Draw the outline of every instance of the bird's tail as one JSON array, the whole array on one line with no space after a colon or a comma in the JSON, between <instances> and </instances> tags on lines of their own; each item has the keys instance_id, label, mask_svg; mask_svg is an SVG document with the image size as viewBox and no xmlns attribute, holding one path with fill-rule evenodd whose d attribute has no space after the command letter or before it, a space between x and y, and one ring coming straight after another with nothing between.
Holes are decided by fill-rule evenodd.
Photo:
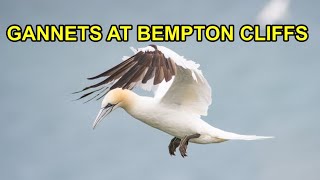
<instances>
[{"instance_id":1,"label":"bird's tail","mask_svg":"<svg viewBox=\"0 0 320 180\"><path fill-rule=\"evenodd\" d=\"M220 139L229 140L259 140L273 138L275 137L269 136L264 136L248 135L242 135L234 133L223 131L221 132L220 132L218 136Z\"/></svg>"}]
</instances>

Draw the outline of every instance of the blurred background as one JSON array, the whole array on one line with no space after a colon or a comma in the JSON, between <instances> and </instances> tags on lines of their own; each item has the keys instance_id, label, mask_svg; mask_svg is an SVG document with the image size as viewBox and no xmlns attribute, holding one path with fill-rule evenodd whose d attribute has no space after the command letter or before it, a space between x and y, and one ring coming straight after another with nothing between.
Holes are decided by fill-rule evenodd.
<instances>
[{"instance_id":1,"label":"blurred background","mask_svg":"<svg viewBox=\"0 0 320 180\"><path fill-rule=\"evenodd\" d=\"M303 179L314 180L319 179L320 157L319 124L320 110L320 84L319 37L320 1L263 0L259 1L198 1L190 2L165 0L161 1L67 1L14 0L1 2L0 9L0 120L0 179L6 180L65 179L71 180L140 179L181 179L185 180L204 179L280 180L284 179L299 180ZM73 102L78 96L70 94L92 83L85 78L95 75L120 62L124 55L129 56L133 54L129 47L144 47L151 42L141 43L136 42L135 28L130 34L129 43L106 42L48 43L13 43L7 40L5 34L7 27L12 24L24 25L29 24L100 24L106 31L111 24L164 24L235 24L236 42L197 42L193 36L183 43L157 43L168 47L187 58L200 63L203 72L213 89L213 103L205 120L216 127L229 131L245 134L272 135L276 139L260 141L231 141L219 144L202 145L192 144L188 148L189 156L184 159L179 156L171 157L168 153L167 147L172 137L148 126L134 119L120 109L111 114L93 131L91 126L100 106L100 100L83 105L81 101ZM303 43L296 42L293 38L288 42L265 43L243 42L238 38L237 31L242 24L256 24L276 23L305 24L309 27L309 40Z\"/></svg>"}]
</instances>

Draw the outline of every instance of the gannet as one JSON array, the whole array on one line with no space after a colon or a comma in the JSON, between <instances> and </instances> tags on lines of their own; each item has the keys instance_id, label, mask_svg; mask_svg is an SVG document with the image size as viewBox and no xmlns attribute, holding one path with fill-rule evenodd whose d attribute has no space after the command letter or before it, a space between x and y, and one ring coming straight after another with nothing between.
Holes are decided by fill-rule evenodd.
<instances>
[{"instance_id":1,"label":"gannet","mask_svg":"<svg viewBox=\"0 0 320 180\"><path fill-rule=\"evenodd\" d=\"M120 107L133 117L148 125L171 135L173 138L168 146L170 155L175 155L175 152L178 147L182 157L187 156L187 146L189 142L201 144L218 143L230 140L253 140L271 138L266 136L242 135L221 130L212 126L200 118L206 116L208 108L211 103L211 88L204 76L199 68L200 65L179 55L173 51L163 46L154 45L150 45L146 47L136 49L132 48L135 54L130 57L125 57L123 62L104 72L96 76L89 78L89 80L101 78L105 78L101 82L87 87L77 93L91 89L95 89L83 95L78 99L80 99L96 93L89 101L95 98L99 99L103 97L100 110L93 124L93 129L111 112ZM135 87L140 87L146 90L154 90L154 97L140 96L131 90Z\"/></svg>"}]
</instances>

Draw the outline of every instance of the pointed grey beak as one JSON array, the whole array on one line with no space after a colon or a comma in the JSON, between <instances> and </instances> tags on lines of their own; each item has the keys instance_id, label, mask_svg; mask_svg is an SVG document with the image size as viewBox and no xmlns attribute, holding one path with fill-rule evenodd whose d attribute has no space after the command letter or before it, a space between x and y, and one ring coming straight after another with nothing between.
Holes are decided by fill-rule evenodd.
<instances>
[{"instance_id":1,"label":"pointed grey beak","mask_svg":"<svg viewBox=\"0 0 320 180\"><path fill-rule=\"evenodd\" d=\"M95 127L111 112L112 112L113 108L116 105L109 104L105 107L100 109L100 110L93 124L93 129L95 129Z\"/></svg>"}]
</instances>

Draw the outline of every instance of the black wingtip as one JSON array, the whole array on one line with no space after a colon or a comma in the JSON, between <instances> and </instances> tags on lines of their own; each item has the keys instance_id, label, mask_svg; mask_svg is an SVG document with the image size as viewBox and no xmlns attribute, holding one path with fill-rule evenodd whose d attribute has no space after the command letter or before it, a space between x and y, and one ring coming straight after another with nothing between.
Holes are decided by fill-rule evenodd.
<instances>
[{"instance_id":1,"label":"black wingtip","mask_svg":"<svg viewBox=\"0 0 320 180\"><path fill-rule=\"evenodd\" d=\"M85 88L79 91L73 92L70 94L75 94L80 93L90 88L88 87Z\"/></svg>"},{"instance_id":2,"label":"black wingtip","mask_svg":"<svg viewBox=\"0 0 320 180\"><path fill-rule=\"evenodd\" d=\"M72 94L76 94L84 91L82 90L74 92L70 93Z\"/></svg>"},{"instance_id":3,"label":"black wingtip","mask_svg":"<svg viewBox=\"0 0 320 180\"><path fill-rule=\"evenodd\" d=\"M92 100L94 99L90 99L82 103L85 104L91 101Z\"/></svg>"},{"instance_id":4,"label":"black wingtip","mask_svg":"<svg viewBox=\"0 0 320 180\"><path fill-rule=\"evenodd\" d=\"M83 98L82 96L76 99L70 101L73 101L71 102L77 101Z\"/></svg>"},{"instance_id":5,"label":"black wingtip","mask_svg":"<svg viewBox=\"0 0 320 180\"><path fill-rule=\"evenodd\" d=\"M99 78L96 76L92 77L87 78L87 80L91 80Z\"/></svg>"}]
</instances>

